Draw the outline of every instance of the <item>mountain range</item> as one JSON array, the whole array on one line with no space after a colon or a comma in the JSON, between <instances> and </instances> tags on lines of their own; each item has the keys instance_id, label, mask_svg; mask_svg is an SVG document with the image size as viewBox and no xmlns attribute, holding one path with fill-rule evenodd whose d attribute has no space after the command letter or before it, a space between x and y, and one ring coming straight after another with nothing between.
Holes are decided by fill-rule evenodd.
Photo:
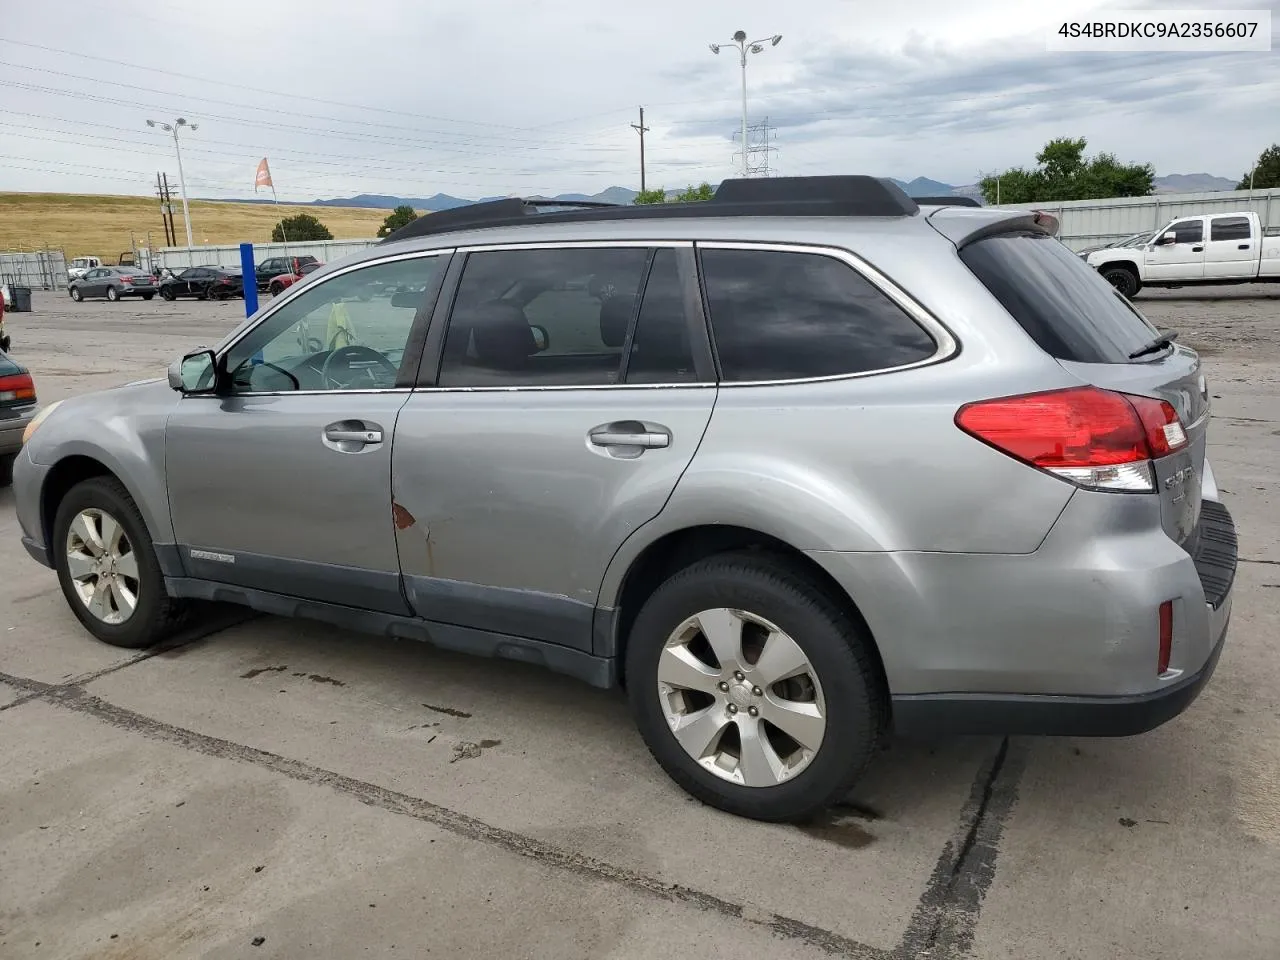
<instances>
[{"instance_id":1,"label":"mountain range","mask_svg":"<svg viewBox=\"0 0 1280 960\"><path fill-rule=\"evenodd\" d=\"M318 199L300 204L307 206L352 207L390 209L407 204L418 210L440 211L503 198L498 196L483 197L476 200L438 193L428 197L403 197L388 195L362 194L344 198ZM1204 173L1174 174L1155 178L1154 185L1157 194L1227 191L1235 189L1237 181ZM952 195L981 197L978 184L954 185L924 177L917 177L909 181L889 177L913 197ZM528 199L629 204L635 200L636 191L622 186L612 186L596 194L566 193L550 197L532 197ZM235 202L271 202L259 200L228 201Z\"/></svg>"}]
</instances>

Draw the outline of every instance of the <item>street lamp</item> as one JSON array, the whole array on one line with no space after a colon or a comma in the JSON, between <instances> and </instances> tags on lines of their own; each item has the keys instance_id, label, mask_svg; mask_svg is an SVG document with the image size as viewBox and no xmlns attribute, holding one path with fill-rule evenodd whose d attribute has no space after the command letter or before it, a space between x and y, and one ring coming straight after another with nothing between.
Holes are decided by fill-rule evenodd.
<instances>
[{"instance_id":1,"label":"street lamp","mask_svg":"<svg viewBox=\"0 0 1280 960\"><path fill-rule=\"evenodd\" d=\"M741 119L742 155L742 177L748 177L747 140L747 108L746 75L747 53L758 54L765 51L764 43L775 47L783 37L779 34L748 43L745 31L739 30L734 33L731 43L738 47L740 54L740 64L742 72L742 115ZM709 45L712 53L718 55L722 45L715 43Z\"/></svg>"},{"instance_id":2,"label":"street lamp","mask_svg":"<svg viewBox=\"0 0 1280 960\"><path fill-rule=\"evenodd\" d=\"M171 132L175 142L186 233L189 248L194 246L185 180L183 171L178 133L178 128L186 126L192 131L198 130L198 124L191 124L184 118L179 117L172 124L146 119L147 127L159 128L167 132Z\"/></svg>"}]
</instances>

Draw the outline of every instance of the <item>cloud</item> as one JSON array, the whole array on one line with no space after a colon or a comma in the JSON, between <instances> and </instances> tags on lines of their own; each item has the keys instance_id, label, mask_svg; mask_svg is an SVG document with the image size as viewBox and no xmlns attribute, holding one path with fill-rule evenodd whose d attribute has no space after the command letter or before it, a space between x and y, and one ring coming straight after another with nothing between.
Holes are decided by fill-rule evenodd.
<instances>
[{"instance_id":1,"label":"cloud","mask_svg":"<svg viewBox=\"0 0 1280 960\"><path fill-rule=\"evenodd\" d=\"M776 170L785 173L865 172L971 183L981 171L1027 163L1050 136L1086 136L1091 148L1155 164L1160 172L1236 174L1266 146L1257 120L1280 96L1275 54L1062 54L1045 52L1044 30L1056 18L1083 18L1102 6L1168 8L1175 0L1059 0L1052 6L1017 0L917 0L892 6L825 0L781 7L767 0L699 3L652 0L641 16L581 0L545 0L537 5L505 0L380 0L375 6L312 0L304 17L288 6L228 0L194 32L184 5L157 0L119 0L120 10L110 18L70 16L52 32L44 9L28 3L7 11L0 38L0 188L148 193L158 169L176 175L172 140L144 127L144 119L187 115L201 128L183 140L184 164L192 196L250 196L255 163L267 154L283 200L374 193L426 196L439 191L467 196L595 191L612 184L638 185L637 105L646 104L649 183L677 187L734 174L733 139L740 124L737 53L726 47L715 57L705 47L741 26L759 37L780 31L784 42L748 59L750 118L768 118L776 133Z\"/></svg>"}]
</instances>

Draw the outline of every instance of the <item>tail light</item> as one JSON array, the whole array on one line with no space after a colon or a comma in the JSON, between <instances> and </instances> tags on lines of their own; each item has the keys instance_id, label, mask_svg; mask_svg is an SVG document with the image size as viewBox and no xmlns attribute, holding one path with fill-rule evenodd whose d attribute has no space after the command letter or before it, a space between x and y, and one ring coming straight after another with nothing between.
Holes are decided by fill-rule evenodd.
<instances>
[{"instance_id":1,"label":"tail light","mask_svg":"<svg viewBox=\"0 0 1280 960\"><path fill-rule=\"evenodd\" d=\"M126 275L120 277L123 284L130 285L133 283L133 277Z\"/></svg>"},{"instance_id":2,"label":"tail light","mask_svg":"<svg viewBox=\"0 0 1280 960\"><path fill-rule=\"evenodd\" d=\"M1006 454L1089 490L1153 493L1155 487L1151 461L1187 447L1187 436L1174 408L1165 401L1087 387L1083 387L981 401L965 405L956 413L955 422L961 429Z\"/></svg>"},{"instance_id":3,"label":"tail light","mask_svg":"<svg viewBox=\"0 0 1280 960\"><path fill-rule=\"evenodd\" d=\"M1173 601L1165 601L1160 605L1158 614L1159 634L1159 648L1157 670L1157 675L1162 675L1168 671L1171 655L1173 628Z\"/></svg>"},{"instance_id":4,"label":"tail light","mask_svg":"<svg viewBox=\"0 0 1280 960\"><path fill-rule=\"evenodd\" d=\"M28 373L6 376L0 376L0 402L18 402L26 400L34 401L36 397L34 382Z\"/></svg>"}]
</instances>

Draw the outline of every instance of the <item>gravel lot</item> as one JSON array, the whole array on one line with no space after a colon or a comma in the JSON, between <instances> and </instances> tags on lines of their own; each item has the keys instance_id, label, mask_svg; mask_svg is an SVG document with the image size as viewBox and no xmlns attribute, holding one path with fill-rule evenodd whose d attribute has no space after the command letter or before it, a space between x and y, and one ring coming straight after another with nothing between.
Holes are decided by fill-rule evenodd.
<instances>
[{"instance_id":1,"label":"gravel lot","mask_svg":"<svg viewBox=\"0 0 1280 960\"><path fill-rule=\"evenodd\" d=\"M217 611L169 649L135 656L91 641L67 610L53 575L26 558L8 491L0 489L0 871L0 956L18 958L591 957L975 957L1025 960L1130 957L1246 959L1280 956L1280 656L1280 287L1166 292L1139 297L1141 309L1203 352L1215 402L1210 455L1241 534L1241 557L1229 643L1213 682L1187 713L1152 734L1127 740L967 740L893 744L845 806L810 827L769 826L731 818L688 800L648 758L620 698L519 664L478 660L316 625ZM214 341L242 318L242 303L83 303L37 292L35 313L7 317L17 356L32 369L44 401L153 375L187 347Z\"/></svg>"}]
</instances>

